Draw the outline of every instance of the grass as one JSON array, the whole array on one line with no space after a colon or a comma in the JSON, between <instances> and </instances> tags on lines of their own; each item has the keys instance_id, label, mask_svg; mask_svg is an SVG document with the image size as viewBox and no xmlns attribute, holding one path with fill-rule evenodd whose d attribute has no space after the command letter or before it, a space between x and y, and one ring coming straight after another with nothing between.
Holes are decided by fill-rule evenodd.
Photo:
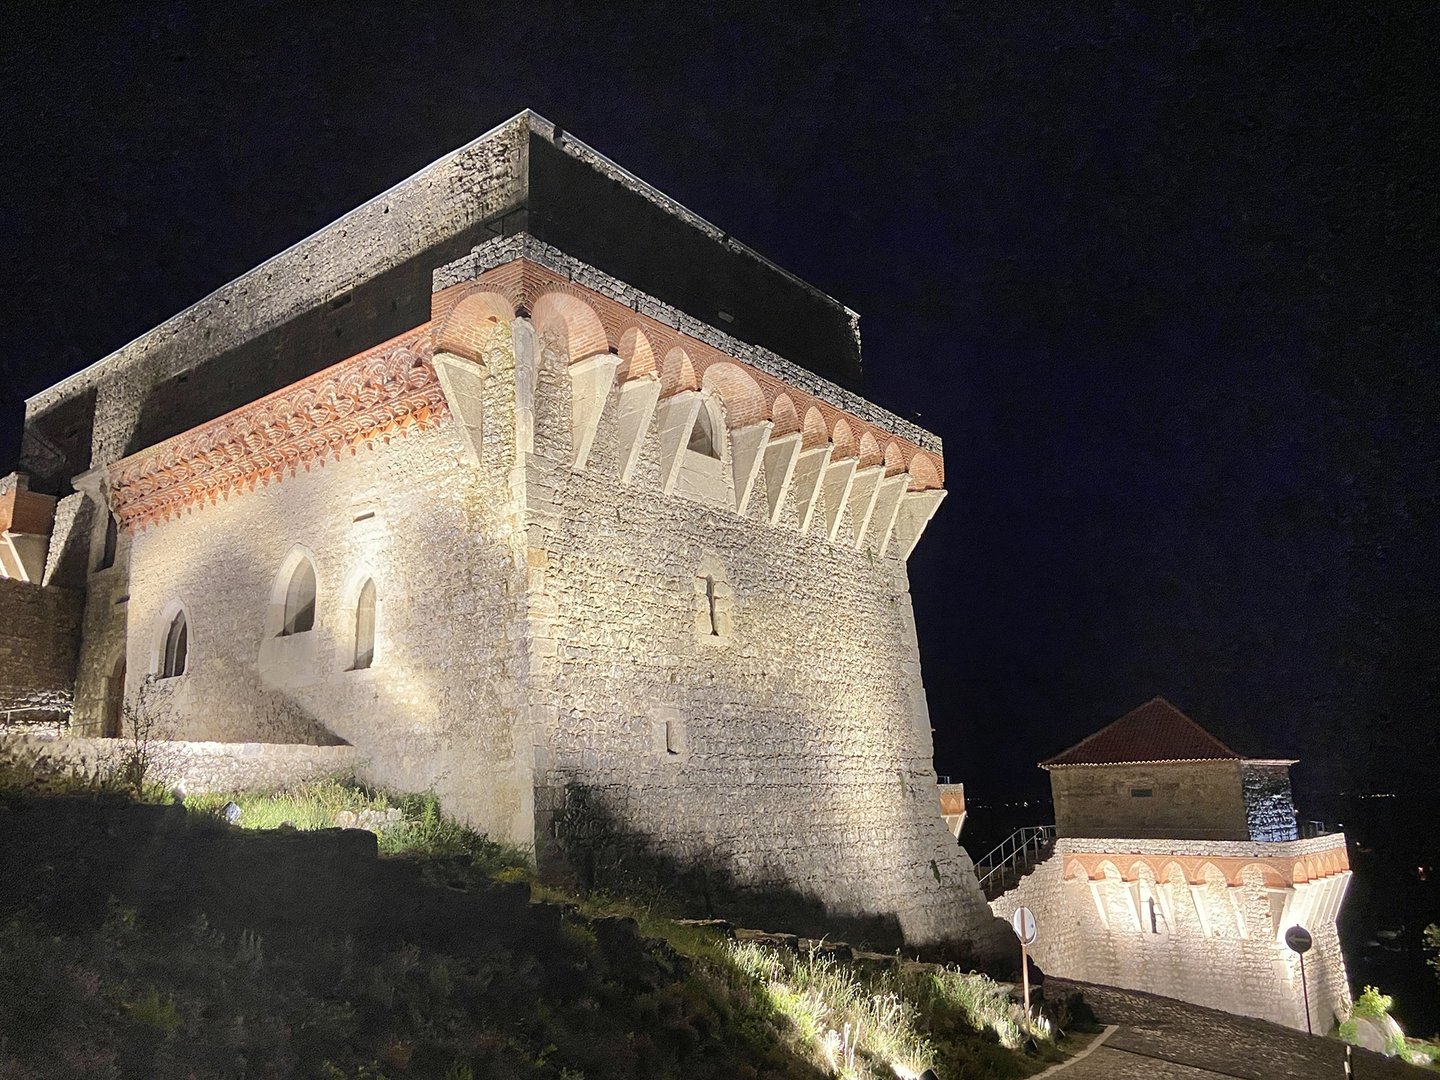
<instances>
[{"instance_id":1,"label":"grass","mask_svg":"<svg viewBox=\"0 0 1440 1080\"><path fill-rule=\"evenodd\" d=\"M1035 1054L1021 1054L1027 1038L1021 1013L999 986L986 977L952 968L917 965L875 970L814 953L792 953L753 943L732 943L728 949L735 968L753 980L775 1011L787 1018L797 1044L826 1074L848 1080L919 1077L929 1068L944 1076L1024 1077L1061 1057L1043 1020L1032 1026Z\"/></svg>"},{"instance_id":2,"label":"grass","mask_svg":"<svg viewBox=\"0 0 1440 1080\"><path fill-rule=\"evenodd\" d=\"M432 862L444 883L456 887L448 868L458 861L472 871L458 887L485 889L487 879L530 880L534 897L574 909L558 940L482 942L477 955L453 956L416 944L366 946L337 931L272 944L252 932L222 936L199 917L191 927L149 925L113 905L98 930L50 927L43 910L0 917L0 1075L41 1079L71 1075L314 1076L330 1080L505 1077L581 1080L646 1076L861 1080L918 1077L929 1067L943 1080L1010 1080L1031 1075L1061 1056L1046 1035L1027 1049L1018 1011L1002 988L982 976L930 965L880 967L736 942L718 928L675 920L660 901L594 893L579 895L536 881L530 853L492 841L444 816L435 795L395 795L340 776L273 792L193 795L185 799L186 817L209 829L230 801L240 808L240 829L326 829L350 813L376 828L381 853ZM141 789L148 801L168 801L166 791Z\"/></svg>"},{"instance_id":3,"label":"grass","mask_svg":"<svg viewBox=\"0 0 1440 1080\"><path fill-rule=\"evenodd\" d=\"M221 793L188 796L185 800L186 811L221 818L226 805L233 802L240 810L239 827L247 829L274 829L286 824L300 830L335 828L343 812L358 815L369 812L376 818L394 810L399 816L392 822L377 823L378 848L383 855L436 857L468 856L481 871L500 880L522 879L530 874L531 858L524 850L496 842L444 815L438 797L431 793L400 795L365 785L347 776L310 781L281 791Z\"/></svg>"}]
</instances>

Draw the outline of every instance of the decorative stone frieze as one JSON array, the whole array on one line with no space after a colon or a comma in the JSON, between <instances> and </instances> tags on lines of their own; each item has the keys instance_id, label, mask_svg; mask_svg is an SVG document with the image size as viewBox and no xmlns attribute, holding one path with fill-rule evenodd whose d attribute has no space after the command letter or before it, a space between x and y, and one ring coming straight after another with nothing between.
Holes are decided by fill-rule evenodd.
<instances>
[{"instance_id":1,"label":"decorative stone frieze","mask_svg":"<svg viewBox=\"0 0 1440 1080\"><path fill-rule=\"evenodd\" d=\"M437 424L449 410L432 362L433 346L428 326L362 353L222 417L109 466L111 507L124 529L142 529L207 502L275 481L346 452Z\"/></svg>"}]
</instances>

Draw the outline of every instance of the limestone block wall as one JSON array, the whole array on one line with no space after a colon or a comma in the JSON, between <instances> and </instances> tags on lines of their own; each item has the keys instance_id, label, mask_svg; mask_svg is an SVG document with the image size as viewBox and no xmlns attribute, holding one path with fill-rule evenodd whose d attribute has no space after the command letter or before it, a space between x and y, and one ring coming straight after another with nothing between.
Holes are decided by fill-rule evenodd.
<instances>
[{"instance_id":1,"label":"limestone block wall","mask_svg":"<svg viewBox=\"0 0 1440 1080\"><path fill-rule=\"evenodd\" d=\"M1059 837L1137 837L1243 840L1251 835L1239 760L1172 763L1058 767L1049 771Z\"/></svg>"},{"instance_id":2,"label":"limestone block wall","mask_svg":"<svg viewBox=\"0 0 1440 1080\"><path fill-rule=\"evenodd\" d=\"M164 741L148 745L154 779L167 784L182 784L188 794L276 789L352 770L360 764L356 749L348 746L316 746L292 744ZM43 774L102 776L135 748L131 740L66 736L9 734L0 737L0 767L28 769Z\"/></svg>"},{"instance_id":3,"label":"limestone block wall","mask_svg":"<svg viewBox=\"0 0 1440 1080\"><path fill-rule=\"evenodd\" d=\"M1296 840L1299 835L1288 763L1247 762L1241 767L1247 812L1249 836L1252 840L1272 842Z\"/></svg>"},{"instance_id":4,"label":"limestone block wall","mask_svg":"<svg viewBox=\"0 0 1440 1080\"><path fill-rule=\"evenodd\" d=\"M513 409L502 397L484 402L488 419L481 465L471 465L455 422L328 462L135 534L130 549L126 697L174 738L235 743L348 743L373 781L407 790L437 790L448 810L497 837L530 844L532 812L528 741L515 723L520 714L523 571L515 555L516 520L511 492ZM283 637L278 632L288 568L303 556L313 563L318 588L314 630ZM183 605L189 628L189 658L185 675L155 680L160 646L176 605ZM373 580L378 595L373 665L352 671L357 598L365 579Z\"/></svg>"},{"instance_id":5,"label":"limestone block wall","mask_svg":"<svg viewBox=\"0 0 1440 1080\"><path fill-rule=\"evenodd\" d=\"M41 717L62 718L70 708L83 597L73 590L0 578L0 720L24 721Z\"/></svg>"},{"instance_id":6,"label":"limestone block wall","mask_svg":"<svg viewBox=\"0 0 1440 1080\"><path fill-rule=\"evenodd\" d=\"M1040 864L1014 888L991 903L994 913L1007 919L1022 905L1035 912L1039 935L1030 952L1044 971L1058 976L1145 991L1304 1029L1305 1016L1298 958L1283 944L1283 930L1298 923L1310 929L1316 944L1305 960L1314 1030L1327 1031L1348 1011L1350 996L1335 920L1349 879L1349 870L1279 889L1258 864L1246 868L1237 885L1215 870L1198 883L1188 880L1174 863L1164 864L1164 845L1156 841L1124 841L1123 846L1149 857L1122 871L1112 862L1104 864L1101 880L1065 868L1083 841L1061 840L1054 855ZM1226 844L1195 841L1182 854L1240 858L1300 858L1303 844Z\"/></svg>"},{"instance_id":7,"label":"limestone block wall","mask_svg":"<svg viewBox=\"0 0 1440 1080\"><path fill-rule=\"evenodd\" d=\"M970 864L940 819L929 728L904 561L826 542L823 506L802 535L797 506L787 506L780 526L765 522L763 476L744 517L735 514L729 440L722 440L718 498L709 462L695 460L696 483L662 494L658 409L628 484L622 482L618 390L611 389L586 468L572 469L567 362L563 340L540 341L534 410L535 446L525 474L538 832L564 841L570 829L621 867L658 862L680 876L696 867L711 871L702 886L732 911L747 898L769 898L791 911L809 904L831 918L880 918L914 942L970 939L986 949L1003 940L978 890Z\"/></svg>"}]
</instances>

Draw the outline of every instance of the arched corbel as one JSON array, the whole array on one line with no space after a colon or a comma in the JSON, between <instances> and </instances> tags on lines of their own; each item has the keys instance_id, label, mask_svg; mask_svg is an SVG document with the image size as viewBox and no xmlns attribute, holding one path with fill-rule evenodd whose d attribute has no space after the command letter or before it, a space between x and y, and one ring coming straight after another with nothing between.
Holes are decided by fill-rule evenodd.
<instances>
[{"instance_id":1,"label":"arched corbel","mask_svg":"<svg viewBox=\"0 0 1440 1080\"><path fill-rule=\"evenodd\" d=\"M487 376L486 370L480 365L453 353L437 352L433 357L432 363L447 403L458 424L467 460L474 466L480 465L483 442L483 392Z\"/></svg>"}]
</instances>

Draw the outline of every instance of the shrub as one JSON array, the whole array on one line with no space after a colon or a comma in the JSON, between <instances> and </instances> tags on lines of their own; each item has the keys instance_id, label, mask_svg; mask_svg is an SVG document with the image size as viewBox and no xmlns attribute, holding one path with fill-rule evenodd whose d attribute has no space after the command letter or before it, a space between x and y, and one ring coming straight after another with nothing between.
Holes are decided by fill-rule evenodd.
<instances>
[{"instance_id":1,"label":"shrub","mask_svg":"<svg viewBox=\"0 0 1440 1080\"><path fill-rule=\"evenodd\" d=\"M1393 1000L1391 996L1382 994L1375 986L1367 985L1360 996L1355 999L1352 1008L1352 1015L1360 1017L1375 1019L1382 1019L1388 1016L1390 1010L1393 1006Z\"/></svg>"}]
</instances>

